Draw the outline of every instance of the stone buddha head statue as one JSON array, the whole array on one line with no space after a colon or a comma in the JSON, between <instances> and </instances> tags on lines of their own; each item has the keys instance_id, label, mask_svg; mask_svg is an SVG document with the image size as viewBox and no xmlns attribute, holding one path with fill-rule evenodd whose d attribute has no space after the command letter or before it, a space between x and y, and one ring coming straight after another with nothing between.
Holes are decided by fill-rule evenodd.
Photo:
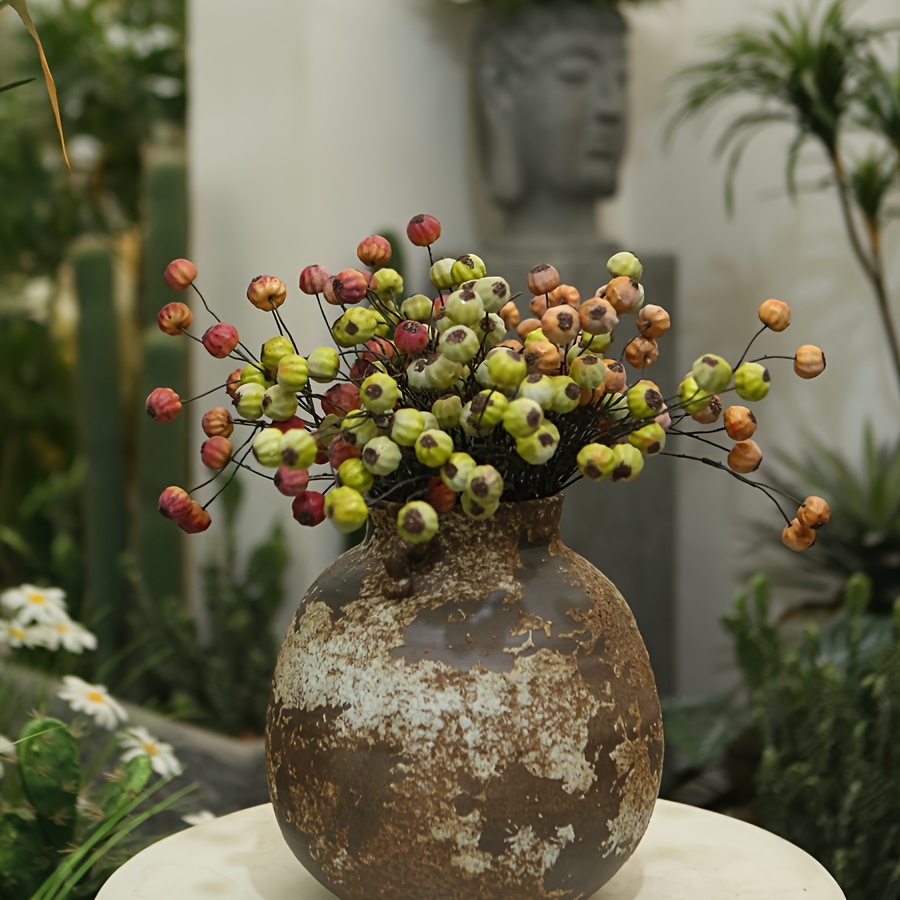
<instances>
[{"instance_id":1,"label":"stone buddha head statue","mask_svg":"<svg viewBox=\"0 0 900 900\"><path fill-rule=\"evenodd\" d=\"M615 194L626 132L627 80L624 19L615 8L600 8L584 3L559 6L531 6L515 14L488 14L479 32L476 50L476 84L481 122L481 149L490 193L506 213L508 234L519 237L596 236L595 211L597 201Z\"/></svg>"}]
</instances>

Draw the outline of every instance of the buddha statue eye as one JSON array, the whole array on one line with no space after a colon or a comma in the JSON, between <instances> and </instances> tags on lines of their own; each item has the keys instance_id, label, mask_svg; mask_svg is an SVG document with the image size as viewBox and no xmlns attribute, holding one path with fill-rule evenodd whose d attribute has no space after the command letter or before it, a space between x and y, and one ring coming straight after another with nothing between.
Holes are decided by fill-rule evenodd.
<instances>
[{"instance_id":1,"label":"buddha statue eye","mask_svg":"<svg viewBox=\"0 0 900 900\"><path fill-rule=\"evenodd\" d=\"M571 85L581 85L587 82L598 68L600 61L596 57L583 53L571 53L553 60L552 71L557 80Z\"/></svg>"}]
</instances>

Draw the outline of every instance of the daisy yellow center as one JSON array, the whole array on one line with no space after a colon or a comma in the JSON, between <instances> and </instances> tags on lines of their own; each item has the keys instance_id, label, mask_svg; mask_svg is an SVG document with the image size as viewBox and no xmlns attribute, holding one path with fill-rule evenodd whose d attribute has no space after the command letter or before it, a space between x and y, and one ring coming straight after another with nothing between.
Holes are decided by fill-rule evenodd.
<instances>
[{"instance_id":1,"label":"daisy yellow center","mask_svg":"<svg viewBox=\"0 0 900 900\"><path fill-rule=\"evenodd\" d=\"M25 634L24 629L17 626L10 626L10 632L12 636L18 639L24 638Z\"/></svg>"},{"instance_id":2,"label":"daisy yellow center","mask_svg":"<svg viewBox=\"0 0 900 900\"><path fill-rule=\"evenodd\" d=\"M106 703L106 699L103 694L97 691L92 690L87 692L86 696L91 702L104 704Z\"/></svg>"},{"instance_id":3,"label":"daisy yellow center","mask_svg":"<svg viewBox=\"0 0 900 900\"><path fill-rule=\"evenodd\" d=\"M141 747L148 756L153 756L157 755L159 751L158 747L155 744L145 741L141 743Z\"/></svg>"},{"instance_id":4,"label":"daisy yellow center","mask_svg":"<svg viewBox=\"0 0 900 900\"><path fill-rule=\"evenodd\" d=\"M69 626L64 623L59 623L56 627L56 629L59 633L64 634L68 633L70 631Z\"/></svg>"},{"instance_id":5,"label":"daisy yellow center","mask_svg":"<svg viewBox=\"0 0 900 900\"><path fill-rule=\"evenodd\" d=\"M27 595L27 599L29 603L36 605L41 605L46 602L46 598L40 593L36 592L32 592Z\"/></svg>"}]
</instances>

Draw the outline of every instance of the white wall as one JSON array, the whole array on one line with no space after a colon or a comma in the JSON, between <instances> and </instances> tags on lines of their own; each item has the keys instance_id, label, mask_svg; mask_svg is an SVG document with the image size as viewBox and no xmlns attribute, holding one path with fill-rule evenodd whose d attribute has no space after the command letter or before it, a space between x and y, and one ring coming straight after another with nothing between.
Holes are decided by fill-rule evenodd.
<instances>
[{"instance_id":1,"label":"white wall","mask_svg":"<svg viewBox=\"0 0 900 900\"><path fill-rule=\"evenodd\" d=\"M288 322L303 321L304 345L325 339L317 314L294 288L301 267L319 262L334 270L354 263L355 242L375 229L402 228L412 213L428 211L438 215L455 247L469 248L478 232L473 195L479 184L471 134L467 39L477 11L442 0L256 0L192 0L191 19L193 250L205 292L239 323L253 323L248 342L253 347L270 335L263 321L242 298L247 280L263 271L278 275L291 287ZM754 19L754 12L778 5L770 0L670 0L628 13L631 24L633 124L620 197L602 211L605 232L628 244L671 253L679 259L679 313L670 350L688 366L698 354L712 350L735 358L754 329L756 305L771 295L791 302L795 312L791 330L761 346L766 351L792 353L801 342L823 344L831 366L820 380L801 384L786 364L773 366L774 392L758 409L763 450L799 450L804 427L853 451L860 442L861 423L886 408L896 422L896 397L871 298L846 246L833 196L812 196L793 204L783 198L783 137L763 136L748 154L738 180L736 218L727 219L722 202L722 168L711 162L716 130L684 129L668 154L661 149L661 131L672 104L665 94L673 71L703 55L702 36ZM779 521L755 492L699 465L663 459L677 481L679 496L678 546L679 684L686 693L707 692L727 677L727 644L717 623L743 581L747 519L756 512L768 517L777 542ZM310 533L290 524L295 560L291 591L298 597L338 544L326 525ZM274 492L255 490L247 534L290 510ZM895 12L896 0L868 0L859 15L877 22ZM198 385L212 382L224 369L198 357ZM900 293L900 267L895 259L890 276Z\"/></svg>"}]
</instances>

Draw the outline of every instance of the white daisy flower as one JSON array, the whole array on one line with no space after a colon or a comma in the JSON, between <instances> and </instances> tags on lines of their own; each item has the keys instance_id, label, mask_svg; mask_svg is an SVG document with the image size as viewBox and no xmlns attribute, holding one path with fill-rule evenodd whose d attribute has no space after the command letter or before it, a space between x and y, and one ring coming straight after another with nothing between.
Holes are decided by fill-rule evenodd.
<instances>
[{"instance_id":1,"label":"white daisy flower","mask_svg":"<svg viewBox=\"0 0 900 900\"><path fill-rule=\"evenodd\" d=\"M4 770L3 761L12 761L16 759L16 749L11 740L0 734L0 779L4 774Z\"/></svg>"},{"instance_id":2,"label":"white daisy flower","mask_svg":"<svg viewBox=\"0 0 900 900\"><path fill-rule=\"evenodd\" d=\"M182 816L182 821L191 826L200 825L216 819L215 814L207 810L204 810Z\"/></svg>"},{"instance_id":3,"label":"white daisy flower","mask_svg":"<svg viewBox=\"0 0 900 900\"><path fill-rule=\"evenodd\" d=\"M0 603L14 614L14 618L23 626L31 623L53 625L67 616L64 592L58 588L41 588L27 584L7 590L0 596Z\"/></svg>"},{"instance_id":4,"label":"white daisy flower","mask_svg":"<svg viewBox=\"0 0 900 900\"><path fill-rule=\"evenodd\" d=\"M30 649L37 647L45 647L51 649L56 649L52 646L54 638L48 626L25 625L16 620L0 620L0 645L5 644L12 648L19 648L24 647Z\"/></svg>"},{"instance_id":5,"label":"white daisy flower","mask_svg":"<svg viewBox=\"0 0 900 900\"><path fill-rule=\"evenodd\" d=\"M139 756L149 756L151 760L151 765L154 772L163 777L173 777L181 774L183 768L174 753L173 747L169 744L156 740L144 727L136 726L125 730L120 737L120 746L126 750L122 755L122 761L126 763Z\"/></svg>"},{"instance_id":6,"label":"white daisy flower","mask_svg":"<svg viewBox=\"0 0 900 900\"><path fill-rule=\"evenodd\" d=\"M97 646L97 640L95 635L79 623L67 617L64 621L60 621L52 626L45 626L53 632L56 643L56 647L51 648L61 647L71 653L79 654L86 650L94 650Z\"/></svg>"},{"instance_id":7,"label":"white daisy flower","mask_svg":"<svg viewBox=\"0 0 900 900\"><path fill-rule=\"evenodd\" d=\"M100 725L110 730L114 729L119 723L127 720L127 712L108 692L104 685L92 685L75 676L68 675L63 678L63 689L58 692L58 696L67 702L73 711L86 713Z\"/></svg>"}]
</instances>

